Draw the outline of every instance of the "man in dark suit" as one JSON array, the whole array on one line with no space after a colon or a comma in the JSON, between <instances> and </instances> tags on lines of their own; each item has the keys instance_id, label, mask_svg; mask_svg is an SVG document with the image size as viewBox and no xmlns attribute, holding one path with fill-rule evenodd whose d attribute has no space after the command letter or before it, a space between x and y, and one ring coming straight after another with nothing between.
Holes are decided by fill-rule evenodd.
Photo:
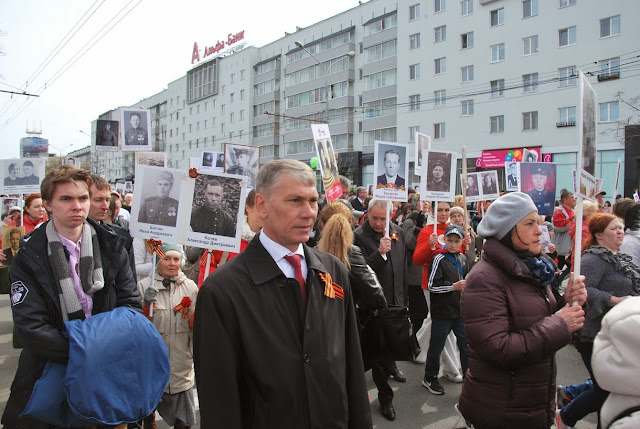
<instances>
[{"instance_id":1,"label":"man in dark suit","mask_svg":"<svg viewBox=\"0 0 640 429\"><path fill-rule=\"evenodd\" d=\"M397 189L404 189L405 185L405 179L397 175L400 165L401 155L395 150L391 149L384 152L384 159L385 173L377 177L376 185L385 185L382 187L391 187Z\"/></svg>"},{"instance_id":2,"label":"man in dark suit","mask_svg":"<svg viewBox=\"0 0 640 429\"><path fill-rule=\"evenodd\" d=\"M346 268L336 257L305 246L316 219L318 198L315 175L309 166L295 160L279 159L265 164L257 173L255 207L262 220L262 231L252 240L244 251L216 270L205 280L198 294L194 328L194 361L202 427L238 429L258 426L302 429L321 428L368 428L372 426L352 292Z\"/></svg>"},{"instance_id":3,"label":"man in dark suit","mask_svg":"<svg viewBox=\"0 0 640 429\"><path fill-rule=\"evenodd\" d=\"M350 200L350 202L353 208L358 211L365 211L366 209L364 205L364 201L367 196L367 191L365 187L360 186L356 188L356 196Z\"/></svg>"},{"instance_id":4,"label":"man in dark suit","mask_svg":"<svg viewBox=\"0 0 640 429\"><path fill-rule=\"evenodd\" d=\"M388 201L373 199L369 202L368 219L354 231L354 240L356 245L360 247L368 265L374 270L380 282L389 305L408 305L408 271L406 257L406 248L404 234L401 228L389 222L389 235L385 235L385 228L388 214ZM378 396L382 415L389 420L394 420L396 416L395 410L392 404L393 392L388 382L388 377L392 376L395 380L402 382L407 380L393 361L371 362L373 379L378 389Z\"/></svg>"}]
</instances>

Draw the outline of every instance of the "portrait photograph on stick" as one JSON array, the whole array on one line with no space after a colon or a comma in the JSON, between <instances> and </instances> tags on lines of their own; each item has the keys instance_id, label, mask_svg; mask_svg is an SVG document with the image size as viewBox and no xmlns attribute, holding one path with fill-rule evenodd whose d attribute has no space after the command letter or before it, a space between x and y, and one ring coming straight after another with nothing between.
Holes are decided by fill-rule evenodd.
<instances>
[{"instance_id":1,"label":"portrait photograph on stick","mask_svg":"<svg viewBox=\"0 0 640 429\"><path fill-rule=\"evenodd\" d=\"M180 213L180 199L183 194L182 183L188 177L186 173L180 170L144 165L136 165L136 185L133 192L133 200L141 203L132 205L130 229L132 236L142 238L152 239L176 243L178 239L178 231L176 227Z\"/></svg>"},{"instance_id":2,"label":"portrait photograph on stick","mask_svg":"<svg viewBox=\"0 0 640 429\"><path fill-rule=\"evenodd\" d=\"M200 170L212 172L224 172L224 152L203 151L200 160L200 164L198 168Z\"/></svg>"},{"instance_id":3,"label":"portrait photograph on stick","mask_svg":"<svg viewBox=\"0 0 640 429\"><path fill-rule=\"evenodd\" d=\"M1 230L2 236L2 250L5 256L5 261L0 262L0 266L10 267L14 256L17 254L20 248L20 240L24 234L24 227L8 226L3 226Z\"/></svg>"},{"instance_id":4,"label":"portrait photograph on stick","mask_svg":"<svg viewBox=\"0 0 640 429\"><path fill-rule=\"evenodd\" d=\"M473 202L482 200L479 187L479 173L468 173L467 175L466 198L468 202ZM462 184L463 175L461 175L461 182Z\"/></svg>"},{"instance_id":5,"label":"portrait photograph on stick","mask_svg":"<svg viewBox=\"0 0 640 429\"><path fill-rule=\"evenodd\" d=\"M538 210L538 214L552 217L555 205L556 183L556 164L552 163L520 163L520 187L519 191L528 194L532 199Z\"/></svg>"},{"instance_id":6,"label":"portrait photograph on stick","mask_svg":"<svg viewBox=\"0 0 640 429\"><path fill-rule=\"evenodd\" d=\"M453 201L455 196L456 177L455 172L457 156L454 152L427 151L426 163L423 167L423 175L421 178L421 200Z\"/></svg>"},{"instance_id":7,"label":"portrait photograph on stick","mask_svg":"<svg viewBox=\"0 0 640 429\"><path fill-rule=\"evenodd\" d=\"M119 139L120 133L119 121L115 120L96 120L96 134L95 146L97 151L118 151L119 147Z\"/></svg>"},{"instance_id":8,"label":"portrait photograph on stick","mask_svg":"<svg viewBox=\"0 0 640 429\"><path fill-rule=\"evenodd\" d=\"M3 173L0 189L0 194L22 194L39 193L41 181L45 174L45 168L46 158L24 158L22 159L16 159L0 160L0 169Z\"/></svg>"},{"instance_id":9,"label":"portrait photograph on stick","mask_svg":"<svg viewBox=\"0 0 640 429\"><path fill-rule=\"evenodd\" d=\"M374 198L396 201L407 201L408 197L408 191L406 183L406 178L409 171L408 148L408 144L395 143L380 141L375 141L374 156L374 161L376 180L376 185L374 191Z\"/></svg>"},{"instance_id":10,"label":"portrait photograph on stick","mask_svg":"<svg viewBox=\"0 0 640 429\"><path fill-rule=\"evenodd\" d=\"M122 137L122 151L151 151L151 141L149 135L151 128L150 112L146 109L124 109L121 111Z\"/></svg>"},{"instance_id":11,"label":"portrait photograph on stick","mask_svg":"<svg viewBox=\"0 0 640 429\"><path fill-rule=\"evenodd\" d=\"M246 196L248 191L246 185L247 177L222 173L213 174L206 171L199 171L197 176L187 181L184 192L185 198L191 196L189 215L189 222L181 222L181 242L186 245L218 250L239 252Z\"/></svg>"},{"instance_id":12,"label":"portrait photograph on stick","mask_svg":"<svg viewBox=\"0 0 640 429\"><path fill-rule=\"evenodd\" d=\"M421 132L416 132L414 137L415 141L415 174L419 177L422 173L422 160L426 151L429 151L431 148L431 137L425 134L419 133Z\"/></svg>"},{"instance_id":13,"label":"portrait photograph on stick","mask_svg":"<svg viewBox=\"0 0 640 429\"><path fill-rule=\"evenodd\" d=\"M518 190L519 178L519 166L518 162L505 162L505 170L506 182L507 186L506 187L506 191L512 192Z\"/></svg>"},{"instance_id":14,"label":"portrait photograph on stick","mask_svg":"<svg viewBox=\"0 0 640 429\"><path fill-rule=\"evenodd\" d=\"M225 143L224 148L225 167L224 171L228 174L242 175L248 178L246 185L252 189L255 185L255 180L259 166L259 147L255 146L237 145L238 144Z\"/></svg>"},{"instance_id":15,"label":"portrait photograph on stick","mask_svg":"<svg viewBox=\"0 0 640 429\"><path fill-rule=\"evenodd\" d=\"M312 124L311 127L315 145L318 162L317 168L321 171L323 186L326 196L328 202L333 201L341 196L342 190L340 183L337 162L334 154L332 142L327 124Z\"/></svg>"},{"instance_id":16,"label":"portrait photograph on stick","mask_svg":"<svg viewBox=\"0 0 640 429\"><path fill-rule=\"evenodd\" d=\"M483 200L494 200L499 198L498 174L496 170L492 170L488 171L484 171L480 173L482 179L480 183L482 198L483 196Z\"/></svg>"}]
</instances>

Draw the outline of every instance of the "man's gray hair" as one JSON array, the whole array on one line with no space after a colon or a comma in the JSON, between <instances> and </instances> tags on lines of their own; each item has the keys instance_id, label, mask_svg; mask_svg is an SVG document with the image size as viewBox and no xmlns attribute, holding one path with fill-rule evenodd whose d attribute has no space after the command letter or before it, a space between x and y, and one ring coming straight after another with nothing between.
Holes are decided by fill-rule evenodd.
<instances>
[{"instance_id":1,"label":"man's gray hair","mask_svg":"<svg viewBox=\"0 0 640 429\"><path fill-rule=\"evenodd\" d=\"M290 174L296 182L309 186L316 186L316 176L312 169L307 165L299 161L291 159L279 159L270 161L263 165L259 170L256 179L256 184L255 188L257 193L267 196L274 187L282 174Z\"/></svg>"},{"instance_id":2,"label":"man's gray hair","mask_svg":"<svg viewBox=\"0 0 640 429\"><path fill-rule=\"evenodd\" d=\"M379 207L385 210L389 209L389 213L391 212L392 205L390 205L391 207L390 209L388 203L388 201L379 199L377 198L372 198L369 203L368 206L368 210L370 210L375 207Z\"/></svg>"},{"instance_id":3,"label":"man's gray hair","mask_svg":"<svg viewBox=\"0 0 640 429\"><path fill-rule=\"evenodd\" d=\"M367 188L363 186L358 186L356 189L355 194L356 192L356 197L359 193L363 192L367 192Z\"/></svg>"},{"instance_id":4,"label":"man's gray hair","mask_svg":"<svg viewBox=\"0 0 640 429\"><path fill-rule=\"evenodd\" d=\"M342 186L351 187L351 181L346 176L340 175L339 178L341 185Z\"/></svg>"}]
</instances>

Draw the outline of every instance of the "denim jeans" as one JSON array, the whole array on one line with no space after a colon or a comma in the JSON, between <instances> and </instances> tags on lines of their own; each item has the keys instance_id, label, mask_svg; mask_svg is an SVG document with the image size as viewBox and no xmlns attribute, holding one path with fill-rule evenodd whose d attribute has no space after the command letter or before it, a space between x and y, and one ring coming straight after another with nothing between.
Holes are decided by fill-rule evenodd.
<instances>
[{"instance_id":1,"label":"denim jeans","mask_svg":"<svg viewBox=\"0 0 640 429\"><path fill-rule=\"evenodd\" d=\"M583 342L577 341L575 345L580 354L593 382L593 387L584 391L577 396L565 407L559 412L564 423L569 426L575 426L577 422L589 414L595 412L599 412L602 405L610 393L605 391L599 387L593 373L591 365L591 357L593 349L593 342Z\"/></svg>"},{"instance_id":2,"label":"denim jeans","mask_svg":"<svg viewBox=\"0 0 640 429\"><path fill-rule=\"evenodd\" d=\"M445 345L447 337L452 330L457 339L458 348L460 353L460 359L464 377L468 368L468 354L466 338L464 328L464 323L462 318L450 319L442 319L432 318L431 334L425 367L425 378L438 377L440 366L440 357Z\"/></svg>"},{"instance_id":3,"label":"denim jeans","mask_svg":"<svg viewBox=\"0 0 640 429\"><path fill-rule=\"evenodd\" d=\"M590 379L582 383L570 385L563 387L564 392L572 399L576 398L582 393L588 390L593 388L593 381Z\"/></svg>"}]
</instances>

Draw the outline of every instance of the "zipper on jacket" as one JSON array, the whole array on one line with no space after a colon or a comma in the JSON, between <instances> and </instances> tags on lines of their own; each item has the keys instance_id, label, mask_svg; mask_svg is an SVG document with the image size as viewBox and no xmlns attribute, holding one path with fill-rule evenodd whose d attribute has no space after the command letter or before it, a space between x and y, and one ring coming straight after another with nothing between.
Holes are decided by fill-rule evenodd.
<instances>
[{"instance_id":1,"label":"zipper on jacket","mask_svg":"<svg viewBox=\"0 0 640 429\"><path fill-rule=\"evenodd\" d=\"M515 388L515 371L510 371L510 381L508 393L508 398L509 400L513 399Z\"/></svg>"}]
</instances>

